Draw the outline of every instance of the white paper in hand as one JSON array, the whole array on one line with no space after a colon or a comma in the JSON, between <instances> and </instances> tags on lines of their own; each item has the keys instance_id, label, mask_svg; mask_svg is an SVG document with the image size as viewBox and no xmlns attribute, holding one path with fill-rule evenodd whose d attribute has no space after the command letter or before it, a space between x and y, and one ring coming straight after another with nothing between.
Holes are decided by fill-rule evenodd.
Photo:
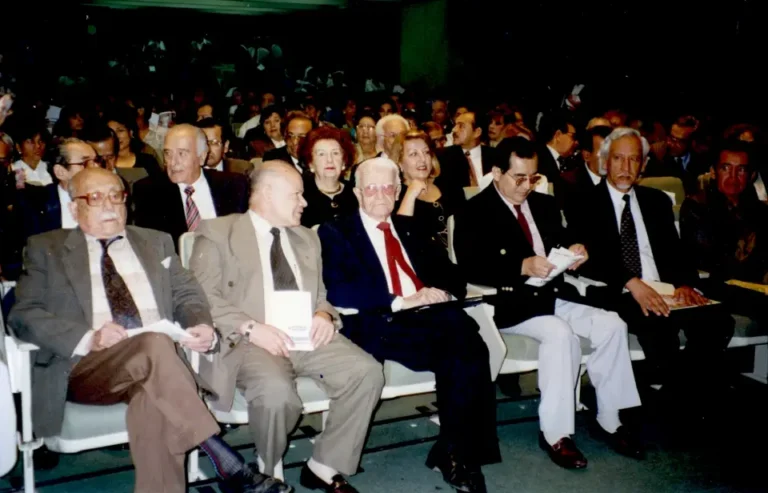
<instances>
[{"instance_id":1,"label":"white paper in hand","mask_svg":"<svg viewBox=\"0 0 768 493\"><path fill-rule=\"evenodd\" d=\"M298 351L313 351L314 347L311 338L311 328L313 312L312 307L311 293L306 291L275 291L270 296L266 319L266 323L275 327L287 334L293 342L293 346L288 349Z\"/></svg>"},{"instance_id":2,"label":"white paper in hand","mask_svg":"<svg viewBox=\"0 0 768 493\"><path fill-rule=\"evenodd\" d=\"M537 287L541 287L545 285L553 279L564 272L564 271L583 258L583 256L574 254L567 249L560 247L551 250L548 256L547 260L555 266L547 278L530 277L525 284Z\"/></svg>"},{"instance_id":3,"label":"white paper in hand","mask_svg":"<svg viewBox=\"0 0 768 493\"><path fill-rule=\"evenodd\" d=\"M143 327L134 329L127 329L126 331L130 338L140 334L148 332L154 332L166 334L173 340L177 342L186 337L191 337L184 329L182 329L178 323L174 323L166 319L164 319Z\"/></svg>"}]
</instances>

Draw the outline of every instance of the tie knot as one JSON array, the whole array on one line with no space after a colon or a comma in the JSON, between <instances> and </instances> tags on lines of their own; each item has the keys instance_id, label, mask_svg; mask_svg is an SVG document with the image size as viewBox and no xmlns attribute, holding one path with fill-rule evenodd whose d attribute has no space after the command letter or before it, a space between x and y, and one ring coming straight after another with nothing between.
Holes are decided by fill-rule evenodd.
<instances>
[{"instance_id":1,"label":"tie knot","mask_svg":"<svg viewBox=\"0 0 768 493\"><path fill-rule=\"evenodd\" d=\"M513 204L513 206L515 210L518 214L522 213L521 206L520 204Z\"/></svg>"},{"instance_id":2,"label":"tie knot","mask_svg":"<svg viewBox=\"0 0 768 493\"><path fill-rule=\"evenodd\" d=\"M275 239L279 239L280 237L280 231L278 228L274 227L272 227L270 231L270 232L274 237Z\"/></svg>"},{"instance_id":3,"label":"tie knot","mask_svg":"<svg viewBox=\"0 0 768 493\"><path fill-rule=\"evenodd\" d=\"M629 205L630 200L631 198L629 194L627 193L628 194L624 194L624 197L623 195L622 199L625 203L625 204Z\"/></svg>"},{"instance_id":4,"label":"tie knot","mask_svg":"<svg viewBox=\"0 0 768 493\"><path fill-rule=\"evenodd\" d=\"M470 151L465 151L465 156L469 157L470 155Z\"/></svg>"},{"instance_id":5,"label":"tie knot","mask_svg":"<svg viewBox=\"0 0 768 493\"><path fill-rule=\"evenodd\" d=\"M184 191L185 193L188 197L194 194L195 190L193 186L187 186Z\"/></svg>"},{"instance_id":6,"label":"tie knot","mask_svg":"<svg viewBox=\"0 0 768 493\"><path fill-rule=\"evenodd\" d=\"M122 236L118 236L108 239L100 239L98 240L101 245L104 252L106 252L111 244L123 238Z\"/></svg>"},{"instance_id":7,"label":"tie knot","mask_svg":"<svg viewBox=\"0 0 768 493\"><path fill-rule=\"evenodd\" d=\"M386 232L390 230L390 224L387 222L380 222L377 226L378 229Z\"/></svg>"}]
</instances>

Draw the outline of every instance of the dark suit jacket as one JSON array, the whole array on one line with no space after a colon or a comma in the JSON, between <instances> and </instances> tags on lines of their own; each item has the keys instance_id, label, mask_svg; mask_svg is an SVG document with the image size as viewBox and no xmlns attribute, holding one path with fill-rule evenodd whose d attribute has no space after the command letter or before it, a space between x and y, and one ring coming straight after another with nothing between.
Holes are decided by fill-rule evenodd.
<instances>
[{"instance_id":1,"label":"dark suit jacket","mask_svg":"<svg viewBox=\"0 0 768 493\"><path fill-rule=\"evenodd\" d=\"M470 186L469 163L464 151L459 145L447 147L436 154L440 165L440 174L434 183L440 188L447 187L466 187ZM483 145L481 148L481 155L483 175L490 173L493 166L496 165L498 158L498 152L495 148ZM482 177L477 177L478 181Z\"/></svg>"},{"instance_id":2,"label":"dark suit jacket","mask_svg":"<svg viewBox=\"0 0 768 493\"><path fill-rule=\"evenodd\" d=\"M546 176L549 182L555 184L559 181L561 172L555 159L547 146L543 145L537 149L538 165L538 173Z\"/></svg>"},{"instance_id":3,"label":"dark suit jacket","mask_svg":"<svg viewBox=\"0 0 768 493\"><path fill-rule=\"evenodd\" d=\"M17 285L16 292L17 301L9 316L8 324L19 339L39 345L40 350L34 353L33 374L33 420L37 436L44 437L60 433L68 384L68 374L80 358L71 356L77 345L88 330L92 329L91 281L86 240L80 228L72 230L57 230L31 237L26 247L25 270ZM166 234L127 225L126 236L147 274L161 318L178 321L184 328L202 324L212 325L209 307L204 293L192 274L181 266L170 237ZM166 258L170 259L169 267L165 268L162 263Z\"/></svg>"},{"instance_id":4,"label":"dark suit jacket","mask_svg":"<svg viewBox=\"0 0 768 493\"><path fill-rule=\"evenodd\" d=\"M673 157L668 155L664 157L663 162L656 159L650 159L643 173L643 177L666 177L671 176L679 178L683 181L685 191L688 196L695 194L699 191L699 187L698 176L709 171L710 166L704 157L691 153L689 162L686 168L676 162Z\"/></svg>"},{"instance_id":5,"label":"dark suit jacket","mask_svg":"<svg viewBox=\"0 0 768 493\"><path fill-rule=\"evenodd\" d=\"M263 161L278 160L283 161L295 167L292 159L288 151L286 146L282 146L284 147L272 149L268 151L264 154ZM304 170L302 174L308 173L308 166L299 159L298 165Z\"/></svg>"},{"instance_id":6,"label":"dark suit jacket","mask_svg":"<svg viewBox=\"0 0 768 493\"><path fill-rule=\"evenodd\" d=\"M578 293L559 276L540 288L524 285L529 276L520 275L524 259L537 255L528 242L516 217L492 185L470 200L462 213L455 216L454 247L458 264L468 282L497 288L495 300L495 320L499 328L510 327L536 316L553 314L556 298L568 299L581 302ZM547 252L558 246L569 247L572 243L570 235L562 225L561 215L554 198L533 191L527 198L534 220Z\"/></svg>"},{"instance_id":7,"label":"dark suit jacket","mask_svg":"<svg viewBox=\"0 0 768 493\"><path fill-rule=\"evenodd\" d=\"M572 226L584 234L584 242L591 258L584 266L583 276L607 283L611 294L620 294L623 288L633 276L624 268L620 241L619 228L606 181L597 186L596 192ZM698 277L689 255L684 252L674 223L674 217L670 199L664 192L641 186L634 186L655 261L661 281L678 286L686 285L693 286L696 282Z\"/></svg>"},{"instance_id":8,"label":"dark suit jacket","mask_svg":"<svg viewBox=\"0 0 768 493\"><path fill-rule=\"evenodd\" d=\"M163 176L156 179L149 177L141 180L134 185L135 219L135 225L169 233L177 247L179 237L188 230L184 208L184 203L180 195L178 185L171 182L167 177ZM217 217L225 216L234 213L241 213L247 210L250 193L248 179L242 174L204 170L203 172L210 188Z\"/></svg>"},{"instance_id":9,"label":"dark suit jacket","mask_svg":"<svg viewBox=\"0 0 768 493\"><path fill-rule=\"evenodd\" d=\"M319 228L318 233L322 244L323 276L327 292L327 299L335 307L359 309L360 315L343 317L345 331L356 333L352 338L355 342L362 341L361 346L375 356L376 352L376 340L389 330L389 323L394 323L390 306L396 296L389 291L384 270L365 230L358 210L354 214L325 223ZM428 237L420 230L419 225L413 218L394 215L392 220L403 247L417 276L424 285L445 290L461 301L466 295L466 283L457 267L448 258L447 253L439 239Z\"/></svg>"},{"instance_id":10,"label":"dark suit jacket","mask_svg":"<svg viewBox=\"0 0 768 493\"><path fill-rule=\"evenodd\" d=\"M584 206L585 202L595 193L597 186L593 182L591 177L586 167L586 163L582 163L574 169L562 173L559 183L563 184L558 192L563 197L557 197L562 206L567 221L570 221L570 217L579 214L578 209Z\"/></svg>"}]
</instances>

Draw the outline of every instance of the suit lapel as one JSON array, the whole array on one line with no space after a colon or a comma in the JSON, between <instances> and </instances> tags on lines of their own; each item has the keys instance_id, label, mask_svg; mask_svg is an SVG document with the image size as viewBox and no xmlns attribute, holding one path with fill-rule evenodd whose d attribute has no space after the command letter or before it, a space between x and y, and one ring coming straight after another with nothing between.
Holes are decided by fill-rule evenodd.
<instances>
[{"instance_id":1,"label":"suit lapel","mask_svg":"<svg viewBox=\"0 0 768 493\"><path fill-rule=\"evenodd\" d=\"M64 250L63 261L65 273L68 277L83 311L87 325L92 328L93 322L92 291L87 242L83 232L78 228L71 230L64 243Z\"/></svg>"},{"instance_id":2,"label":"suit lapel","mask_svg":"<svg viewBox=\"0 0 768 493\"><path fill-rule=\"evenodd\" d=\"M361 212L358 210L354 215L351 222L353 230L351 237L353 250L359 253L362 257L363 264L370 269L370 279L374 285L379 286L379 290L390 292L382 265L370 239L364 227L360 216Z\"/></svg>"},{"instance_id":3,"label":"suit lapel","mask_svg":"<svg viewBox=\"0 0 768 493\"><path fill-rule=\"evenodd\" d=\"M517 218L504 201L495 188L495 185L490 184L483 193L487 193L492 206L489 210L493 217L497 217L502 220L498 224L510 225L499 229L505 240L515 245L528 245L528 241ZM528 246L530 252L529 256L534 254L532 246Z\"/></svg>"},{"instance_id":4,"label":"suit lapel","mask_svg":"<svg viewBox=\"0 0 768 493\"><path fill-rule=\"evenodd\" d=\"M207 170L203 170L204 176L208 184L212 199L212 200L217 217L219 217L226 214L223 205L226 198L224 187L219 187L218 176Z\"/></svg>"},{"instance_id":5,"label":"suit lapel","mask_svg":"<svg viewBox=\"0 0 768 493\"><path fill-rule=\"evenodd\" d=\"M164 282L161 266L162 259L158 256L159 245L151 245L138 233L130 227L126 227L126 237L143 268L149 282L152 288L160 316L166 319L171 319L172 315L167 310L168 306L166 292L167 283Z\"/></svg>"},{"instance_id":6,"label":"suit lapel","mask_svg":"<svg viewBox=\"0 0 768 493\"><path fill-rule=\"evenodd\" d=\"M615 209L608 188L608 184L606 180L603 180L599 186L598 184L598 192L601 196L599 209L603 212L601 213L608 215L608 219L605 221L610 229L610 233L614 236L611 236L618 239L620 234L619 225L617 221Z\"/></svg>"}]
</instances>

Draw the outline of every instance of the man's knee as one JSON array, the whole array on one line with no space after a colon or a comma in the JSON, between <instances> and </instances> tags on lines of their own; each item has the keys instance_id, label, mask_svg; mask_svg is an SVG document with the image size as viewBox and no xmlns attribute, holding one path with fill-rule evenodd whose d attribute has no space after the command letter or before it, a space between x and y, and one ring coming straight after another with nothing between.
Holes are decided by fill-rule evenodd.
<instances>
[{"instance_id":1,"label":"man's knee","mask_svg":"<svg viewBox=\"0 0 768 493\"><path fill-rule=\"evenodd\" d=\"M300 412L303 406L301 400L296 391L295 383L290 379L275 376L269 379L264 379L256 385L249 385L246 389L245 395L250 405L258 407L260 412L267 411L282 412L291 410Z\"/></svg>"},{"instance_id":2,"label":"man's knee","mask_svg":"<svg viewBox=\"0 0 768 493\"><path fill-rule=\"evenodd\" d=\"M382 365L371 356L367 354L354 365L354 368L352 374L357 376L360 382L372 391L380 393L384 385L384 377Z\"/></svg>"},{"instance_id":3,"label":"man's knee","mask_svg":"<svg viewBox=\"0 0 768 493\"><path fill-rule=\"evenodd\" d=\"M145 354L152 358L157 358L161 359L171 354L176 354L176 347L174 341L166 334L154 332L145 332L129 339L130 342L135 345L135 352Z\"/></svg>"},{"instance_id":4,"label":"man's knee","mask_svg":"<svg viewBox=\"0 0 768 493\"><path fill-rule=\"evenodd\" d=\"M541 342L545 344L551 344L566 345L571 343L573 339L577 337L568 323L560 317L554 316L542 316L537 321L537 329Z\"/></svg>"}]
</instances>

